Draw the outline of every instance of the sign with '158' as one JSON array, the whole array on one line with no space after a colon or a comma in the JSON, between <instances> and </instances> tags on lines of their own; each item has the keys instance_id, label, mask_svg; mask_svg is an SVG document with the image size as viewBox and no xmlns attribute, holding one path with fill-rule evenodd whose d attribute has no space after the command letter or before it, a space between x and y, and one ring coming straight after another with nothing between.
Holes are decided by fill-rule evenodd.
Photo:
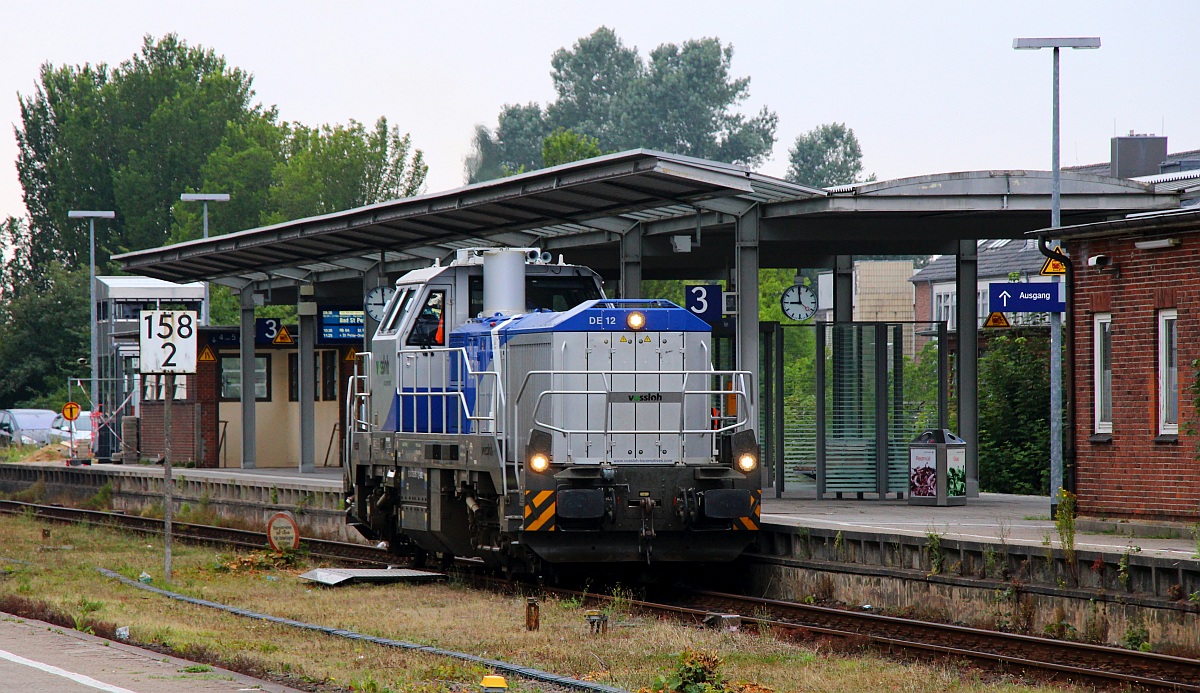
<instances>
[{"instance_id":1,"label":"sign with '158'","mask_svg":"<svg viewBox=\"0 0 1200 693\"><path fill-rule=\"evenodd\" d=\"M140 372L144 374L151 373L195 373L197 358L197 311L140 311Z\"/></svg>"}]
</instances>

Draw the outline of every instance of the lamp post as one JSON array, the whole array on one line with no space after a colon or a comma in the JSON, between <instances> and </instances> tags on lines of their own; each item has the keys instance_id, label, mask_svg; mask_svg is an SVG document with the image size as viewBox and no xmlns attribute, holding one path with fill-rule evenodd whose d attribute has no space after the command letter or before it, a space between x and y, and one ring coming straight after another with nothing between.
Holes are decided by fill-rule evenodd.
<instances>
[{"instance_id":1,"label":"lamp post","mask_svg":"<svg viewBox=\"0 0 1200 693\"><path fill-rule=\"evenodd\" d=\"M71 210L67 212L69 218L87 218L89 222L89 284L90 326L90 363L91 373L90 391L91 407L94 417L100 410L98 396L98 363L96 287L95 242L94 222L96 218L109 219L115 218L115 211ZM93 425L93 449L99 449L96 447L99 437L99 429Z\"/></svg>"},{"instance_id":2,"label":"lamp post","mask_svg":"<svg viewBox=\"0 0 1200 693\"><path fill-rule=\"evenodd\" d=\"M1014 38L1012 47L1017 50L1036 50L1050 47L1053 51L1052 96L1052 151L1051 228L1061 227L1060 134L1060 91L1059 68L1061 48L1084 49L1098 49L1101 44L1100 37L1059 37L1055 38ZM1061 351L1061 315L1056 312L1050 312L1050 356L1051 514L1053 518L1057 508L1058 489L1063 488L1062 356ZM1053 281L1058 282L1057 275Z\"/></svg>"},{"instance_id":3,"label":"lamp post","mask_svg":"<svg viewBox=\"0 0 1200 693\"><path fill-rule=\"evenodd\" d=\"M207 206L209 201L219 202L230 201L230 195L222 193L185 193L180 196L181 201L199 201L203 203L203 239L208 239L208 217ZM204 282L204 314L203 325L209 324L210 310L209 301L210 299L208 282Z\"/></svg>"}]
</instances>

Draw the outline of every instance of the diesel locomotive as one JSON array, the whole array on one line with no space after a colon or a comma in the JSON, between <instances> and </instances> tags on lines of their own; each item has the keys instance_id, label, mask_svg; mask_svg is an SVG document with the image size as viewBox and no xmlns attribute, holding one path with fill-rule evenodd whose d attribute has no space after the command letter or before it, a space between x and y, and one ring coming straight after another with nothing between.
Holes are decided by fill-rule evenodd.
<instances>
[{"instance_id":1,"label":"diesel locomotive","mask_svg":"<svg viewBox=\"0 0 1200 693\"><path fill-rule=\"evenodd\" d=\"M409 272L397 280L372 341L349 384L344 460L348 522L370 540L381 540L420 557L470 557L511 572L535 572L555 563L731 561L755 540L759 523L761 492L752 380L749 372L713 370L711 327L690 312L666 300L606 299L598 275L585 267L557 262L538 249L459 249L451 262Z\"/></svg>"}]
</instances>

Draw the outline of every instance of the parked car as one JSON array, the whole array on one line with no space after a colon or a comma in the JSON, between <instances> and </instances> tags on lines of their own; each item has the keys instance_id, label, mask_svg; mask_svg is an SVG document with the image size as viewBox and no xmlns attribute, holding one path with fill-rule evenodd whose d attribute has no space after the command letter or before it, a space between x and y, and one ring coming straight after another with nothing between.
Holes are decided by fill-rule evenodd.
<instances>
[{"instance_id":1,"label":"parked car","mask_svg":"<svg viewBox=\"0 0 1200 693\"><path fill-rule=\"evenodd\" d=\"M50 441L71 443L72 437L72 423L74 427L74 441L77 445L90 446L93 437L92 428L92 419L90 411L82 411L74 422L68 421L60 413L54 420L50 429Z\"/></svg>"},{"instance_id":2,"label":"parked car","mask_svg":"<svg viewBox=\"0 0 1200 693\"><path fill-rule=\"evenodd\" d=\"M50 441L51 437L50 431L56 416L56 412L46 409L8 409L0 411L0 444L44 445Z\"/></svg>"}]
</instances>

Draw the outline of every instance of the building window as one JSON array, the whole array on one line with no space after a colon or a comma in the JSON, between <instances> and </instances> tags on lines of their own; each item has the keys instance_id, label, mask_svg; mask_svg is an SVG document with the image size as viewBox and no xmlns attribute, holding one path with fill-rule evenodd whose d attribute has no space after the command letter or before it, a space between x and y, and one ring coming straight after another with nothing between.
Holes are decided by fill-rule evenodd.
<instances>
[{"instance_id":1,"label":"building window","mask_svg":"<svg viewBox=\"0 0 1200 693\"><path fill-rule=\"evenodd\" d=\"M1177 334L1177 310L1162 310L1158 316L1158 374L1159 396L1159 434L1168 434L1173 435L1178 433L1178 406L1179 402L1178 391Z\"/></svg>"},{"instance_id":2,"label":"building window","mask_svg":"<svg viewBox=\"0 0 1200 693\"><path fill-rule=\"evenodd\" d=\"M162 374L143 374L142 379L142 401L161 401L165 398L166 388L166 377ZM173 400L187 400L187 375L176 374Z\"/></svg>"},{"instance_id":3,"label":"building window","mask_svg":"<svg viewBox=\"0 0 1200 693\"><path fill-rule=\"evenodd\" d=\"M241 397L241 379L240 356L222 356L220 360L220 398L224 401L239 401ZM254 377L255 399L259 401L270 401L270 355L255 355L255 373Z\"/></svg>"},{"instance_id":4,"label":"building window","mask_svg":"<svg viewBox=\"0 0 1200 693\"><path fill-rule=\"evenodd\" d=\"M1094 319L1094 397L1095 433L1112 433L1112 319L1111 314L1095 314Z\"/></svg>"},{"instance_id":5,"label":"building window","mask_svg":"<svg viewBox=\"0 0 1200 693\"><path fill-rule=\"evenodd\" d=\"M314 397L316 401L336 401L338 394L337 382L338 378L338 352L334 350L322 350L314 353ZM294 352L288 354L288 383L289 401L299 401L299 393L298 354Z\"/></svg>"},{"instance_id":6,"label":"building window","mask_svg":"<svg viewBox=\"0 0 1200 693\"><path fill-rule=\"evenodd\" d=\"M956 328L956 301L954 291L944 292L936 293L934 299L934 321L946 322L948 329L953 330Z\"/></svg>"}]
</instances>

